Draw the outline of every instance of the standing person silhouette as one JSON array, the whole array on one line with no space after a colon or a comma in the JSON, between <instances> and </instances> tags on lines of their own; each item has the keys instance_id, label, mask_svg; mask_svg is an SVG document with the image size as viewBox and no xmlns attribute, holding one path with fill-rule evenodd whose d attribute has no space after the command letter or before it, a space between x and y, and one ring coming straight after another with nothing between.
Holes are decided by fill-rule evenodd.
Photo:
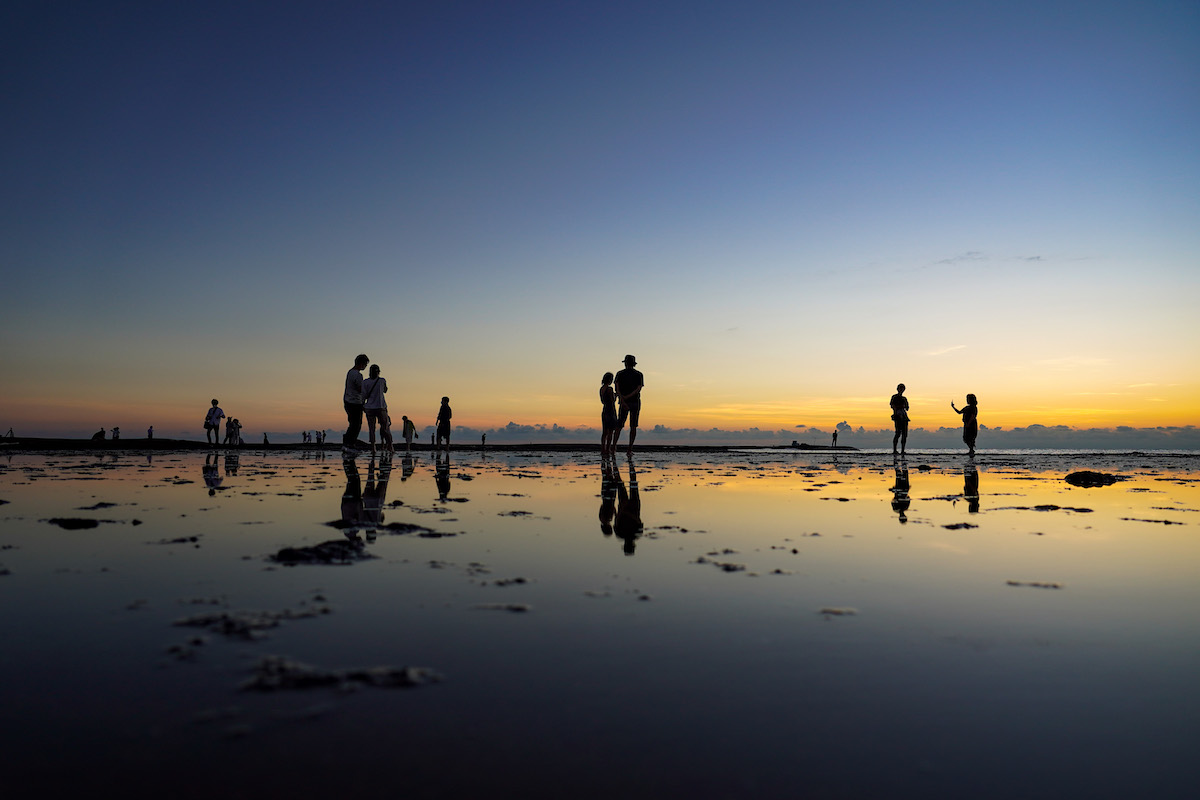
<instances>
[{"instance_id":1,"label":"standing person silhouette","mask_svg":"<svg viewBox=\"0 0 1200 800\"><path fill-rule=\"evenodd\" d=\"M218 400L214 398L211 402L211 407L208 411L205 418L204 426L206 433L206 440L214 447L220 444L220 420L226 416L218 404Z\"/></svg>"},{"instance_id":2,"label":"standing person silhouette","mask_svg":"<svg viewBox=\"0 0 1200 800\"><path fill-rule=\"evenodd\" d=\"M616 448L616 439L619 433L616 406L616 393L613 387L614 376L612 372L606 372L602 377L602 383L599 391L599 395L602 406L601 420L602 428L601 455L615 454Z\"/></svg>"},{"instance_id":3,"label":"standing person silhouette","mask_svg":"<svg viewBox=\"0 0 1200 800\"><path fill-rule=\"evenodd\" d=\"M895 432L893 440L893 454L897 454L897 445L899 441L899 453L903 455L905 451L908 432L909 418L909 400L903 396L906 387L902 383L897 385L897 390L890 400L890 406L892 410L892 417L895 427Z\"/></svg>"},{"instance_id":4,"label":"standing person silhouette","mask_svg":"<svg viewBox=\"0 0 1200 800\"><path fill-rule=\"evenodd\" d=\"M617 429L613 439L614 450L627 417L630 427L627 455L632 456L639 420L641 404L641 392L644 386L644 375L634 368L637 362L633 355L625 355L624 360L625 367L615 375L615 389L620 402L620 411L617 422Z\"/></svg>"},{"instance_id":5,"label":"standing person silhouette","mask_svg":"<svg viewBox=\"0 0 1200 800\"><path fill-rule=\"evenodd\" d=\"M394 453L386 400L385 395L388 390L386 379L380 377L380 367L377 363L370 366L370 378L363 383L365 402L365 410L369 433L369 440L371 447L371 453L375 454L375 428L378 421L380 432L381 446L387 453Z\"/></svg>"},{"instance_id":6,"label":"standing person silhouette","mask_svg":"<svg viewBox=\"0 0 1200 800\"><path fill-rule=\"evenodd\" d=\"M443 438L445 441L445 450L449 452L451 428L452 410L449 404L449 400L448 396L443 396L436 420L436 430L435 447L441 445Z\"/></svg>"},{"instance_id":7,"label":"standing person silhouette","mask_svg":"<svg viewBox=\"0 0 1200 800\"><path fill-rule=\"evenodd\" d=\"M405 415L401 416L403 421L402 434L406 442L406 452L411 452L411 444L416 432L415 424Z\"/></svg>"},{"instance_id":8,"label":"standing person silhouette","mask_svg":"<svg viewBox=\"0 0 1200 800\"><path fill-rule=\"evenodd\" d=\"M348 428L343 437L343 455L351 455L357 453L357 442L361 429L365 409L362 371L369 363L368 355L360 354L355 359L353 367L347 372L344 393L344 407L348 420Z\"/></svg>"},{"instance_id":9,"label":"standing person silhouette","mask_svg":"<svg viewBox=\"0 0 1200 800\"><path fill-rule=\"evenodd\" d=\"M963 440L967 445L971 456L975 455L975 445L978 433L978 423L977 418L978 412L977 397L973 394L967 394L966 399L967 405L960 411L951 400L951 408L962 417L963 425Z\"/></svg>"}]
</instances>

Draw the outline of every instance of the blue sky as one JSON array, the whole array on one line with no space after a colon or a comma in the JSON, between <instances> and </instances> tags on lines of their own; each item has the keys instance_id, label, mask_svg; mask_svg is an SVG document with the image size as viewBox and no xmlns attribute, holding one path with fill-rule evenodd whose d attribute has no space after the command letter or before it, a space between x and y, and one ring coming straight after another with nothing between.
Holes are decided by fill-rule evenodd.
<instances>
[{"instance_id":1,"label":"blue sky","mask_svg":"<svg viewBox=\"0 0 1200 800\"><path fill-rule=\"evenodd\" d=\"M993 424L1178 425L1196 421L1200 392L1197 302L1200 7L1193 3L449 3L10 4L2 14L6 120L0 128L4 283L4 406L27 430L81 430L124 417L190 422L213 394L228 396L265 430L338 425L340 378L355 353L366 350L391 378L398 401L430 417L441 394L452 393L470 424L591 424L599 375L634 351L648 377L647 406L668 426L790 428L792 423L874 425L898 379L931 406L975 390ZM70 377L51 403L40 398L53 375Z\"/></svg>"}]
</instances>

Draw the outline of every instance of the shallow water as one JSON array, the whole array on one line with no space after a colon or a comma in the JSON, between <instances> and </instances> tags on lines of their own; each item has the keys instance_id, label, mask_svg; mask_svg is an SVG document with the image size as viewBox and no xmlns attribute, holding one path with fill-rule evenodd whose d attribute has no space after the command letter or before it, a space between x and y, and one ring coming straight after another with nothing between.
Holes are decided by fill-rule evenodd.
<instances>
[{"instance_id":1,"label":"shallow water","mask_svg":"<svg viewBox=\"0 0 1200 800\"><path fill-rule=\"evenodd\" d=\"M885 454L810 455L787 452L650 455L604 467L594 454L457 453L439 469L427 455L385 463L301 454L9 454L0 463L0 624L5 790L79 790L115 782L179 796L320 795L351 789L425 796L694 796L1193 797L1199 788L1193 756L1200 742L1200 580L1200 461L1179 455L913 454L903 463ZM416 666L442 677L407 689L375 687L344 672L338 685L264 692L241 688L263 658L275 654L327 670ZM365 559L344 565L276 563L273 554L332 540L351 543ZM222 611L239 622L277 623L244 636L175 623ZM1123 480L1097 489L1075 488L1063 476L1081 468L1115 473ZM97 520L96 528L66 529L55 518Z\"/></svg>"}]
</instances>

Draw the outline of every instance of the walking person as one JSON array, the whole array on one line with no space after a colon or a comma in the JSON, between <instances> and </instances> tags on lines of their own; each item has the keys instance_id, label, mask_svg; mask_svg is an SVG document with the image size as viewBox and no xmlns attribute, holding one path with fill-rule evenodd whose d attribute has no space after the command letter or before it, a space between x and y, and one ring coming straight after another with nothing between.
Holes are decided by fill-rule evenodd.
<instances>
[{"instance_id":1,"label":"walking person","mask_svg":"<svg viewBox=\"0 0 1200 800\"><path fill-rule=\"evenodd\" d=\"M967 445L971 456L975 455L975 445L978 433L978 408L977 399L974 394L967 394L965 407L959 410L951 400L951 408L962 417L963 425L963 440Z\"/></svg>"},{"instance_id":2,"label":"walking person","mask_svg":"<svg viewBox=\"0 0 1200 800\"><path fill-rule=\"evenodd\" d=\"M906 387L902 383L897 385L897 391L891 398L889 402L895 427L895 432L893 440L893 454L897 454L897 443L899 443L899 453L904 456L908 432L909 418L909 403L907 398L903 396Z\"/></svg>"},{"instance_id":3,"label":"walking person","mask_svg":"<svg viewBox=\"0 0 1200 800\"><path fill-rule=\"evenodd\" d=\"M602 377L602 383L599 390L599 395L602 407L601 418L602 433L601 446L601 455L616 454L616 441L619 431L616 407L616 392L613 386L614 376L612 372L606 372Z\"/></svg>"},{"instance_id":4,"label":"walking person","mask_svg":"<svg viewBox=\"0 0 1200 800\"><path fill-rule=\"evenodd\" d=\"M220 420L226 416L219 406L217 399L212 399L211 406L206 415L204 425L206 433L206 440L214 447L220 444Z\"/></svg>"},{"instance_id":5,"label":"walking person","mask_svg":"<svg viewBox=\"0 0 1200 800\"><path fill-rule=\"evenodd\" d=\"M402 417L403 422L402 433L406 443L406 452L411 452L411 444L416 432L415 424L404 414Z\"/></svg>"},{"instance_id":6,"label":"walking person","mask_svg":"<svg viewBox=\"0 0 1200 800\"><path fill-rule=\"evenodd\" d=\"M435 447L440 446L444 438L445 441L445 448L448 453L450 442L452 411L449 402L448 396L443 396L441 402L436 421L436 426Z\"/></svg>"},{"instance_id":7,"label":"walking person","mask_svg":"<svg viewBox=\"0 0 1200 800\"><path fill-rule=\"evenodd\" d=\"M620 402L620 411L617 422L617 429L613 441L614 449L626 420L629 419L630 429L627 455L632 456L634 443L636 438L641 406L641 392L644 386L644 375L634 368L637 362L633 355L626 355L624 359L625 368L619 371L615 377L615 389Z\"/></svg>"},{"instance_id":8,"label":"walking person","mask_svg":"<svg viewBox=\"0 0 1200 800\"><path fill-rule=\"evenodd\" d=\"M358 452L357 442L361 429L365 409L362 371L370 363L367 355L361 354L355 358L354 364L346 375L344 395L344 407L348 420L348 428L343 437L343 455L352 455Z\"/></svg>"},{"instance_id":9,"label":"walking person","mask_svg":"<svg viewBox=\"0 0 1200 800\"><path fill-rule=\"evenodd\" d=\"M372 454L376 453L375 446L375 428L377 422L380 429L381 446L389 452L394 452L385 395L388 390L386 379L381 377L379 364L373 364L370 368L370 376L363 384L365 400L365 411L368 425L369 439Z\"/></svg>"}]
</instances>

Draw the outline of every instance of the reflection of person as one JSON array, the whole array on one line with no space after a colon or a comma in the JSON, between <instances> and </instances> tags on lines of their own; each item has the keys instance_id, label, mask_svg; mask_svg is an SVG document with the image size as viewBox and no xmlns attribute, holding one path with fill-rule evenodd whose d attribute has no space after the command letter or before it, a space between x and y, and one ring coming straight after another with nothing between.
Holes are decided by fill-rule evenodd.
<instances>
[{"instance_id":1,"label":"reflection of person","mask_svg":"<svg viewBox=\"0 0 1200 800\"><path fill-rule=\"evenodd\" d=\"M972 463L964 468L964 488L963 493L968 505L968 513L977 513L980 509L979 478L979 474L977 469Z\"/></svg>"},{"instance_id":2,"label":"reflection of person","mask_svg":"<svg viewBox=\"0 0 1200 800\"><path fill-rule=\"evenodd\" d=\"M602 533L605 537L613 535L614 531L612 523L616 512L615 504L617 493L617 486L620 480L615 461L608 458L602 458L601 463L602 472L601 493L601 503L598 516Z\"/></svg>"},{"instance_id":3,"label":"reflection of person","mask_svg":"<svg viewBox=\"0 0 1200 800\"><path fill-rule=\"evenodd\" d=\"M443 395L436 420L436 433L435 446L440 446L444 438L447 452L449 449L451 428L452 410L449 404L449 398Z\"/></svg>"},{"instance_id":4,"label":"reflection of person","mask_svg":"<svg viewBox=\"0 0 1200 800\"><path fill-rule=\"evenodd\" d=\"M968 446L970 455L974 455L978 431L978 423L977 419L978 411L977 397L973 394L967 394L966 399L967 405L959 410L951 400L951 408L962 417L963 425L963 440Z\"/></svg>"},{"instance_id":5,"label":"reflection of person","mask_svg":"<svg viewBox=\"0 0 1200 800\"><path fill-rule=\"evenodd\" d=\"M907 519L906 513L910 507L910 483L908 466L906 461L902 460L894 466L895 482L892 488L893 495L892 508L898 514L899 522L906 523Z\"/></svg>"},{"instance_id":6,"label":"reflection of person","mask_svg":"<svg viewBox=\"0 0 1200 800\"><path fill-rule=\"evenodd\" d=\"M211 402L211 407L206 414L204 426L206 433L206 439L214 447L220 443L220 420L226 416L218 404L218 400L214 398Z\"/></svg>"},{"instance_id":7,"label":"reflection of person","mask_svg":"<svg viewBox=\"0 0 1200 800\"><path fill-rule=\"evenodd\" d=\"M367 483L363 495L364 518L367 523L374 526L380 526L383 522L383 512L391 469L391 459L384 458L380 462L378 477L376 481L375 461L372 457L368 466Z\"/></svg>"},{"instance_id":8,"label":"reflection of person","mask_svg":"<svg viewBox=\"0 0 1200 800\"><path fill-rule=\"evenodd\" d=\"M617 421L616 400L616 393L613 387L614 375L610 372L606 372L602 377L602 383L598 393L602 405L601 418L602 433L601 446L601 454L615 454L616 446L616 439L619 433Z\"/></svg>"},{"instance_id":9,"label":"reflection of person","mask_svg":"<svg viewBox=\"0 0 1200 800\"><path fill-rule=\"evenodd\" d=\"M375 454L375 428L378 421L382 447L389 453L394 452L385 395L388 390L386 379L380 376L380 368L377 363L370 366L370 378L363 382L365 412L368 425L371 452Z\"/></svg>"},{"instance_id":10,"label":"reflection of person","mask_svg":"<svg viewBox=\"0 0 1200 800\"><path fill-rule=\"evenodd\" d=\"M415 424L405 415L401 417L403 421L402 434L406 443L406 452L411 452L411 444L416 432Z\"/></svg>"},{"instance_id":11,"label":"reflection of person","mask_svg":"<svg viewBox=\"0 0 1200 800\"><path fill-rule=\"evenodd\" d=\"M439 500L446 502L451 486L449 470L450 466L450 459L448 450L443 457L439 456L435 466L435 481L439 495Z\"/></svg>"},{"instance_id":12,"label":"reflection of person","mask_svg":"<svg viewBox=\"0 0 1200 800\"><path fill-rule=\"evenodd\" d=\"M411 477L414 471L414 461L412 457L406 455L402 460L402 474L401 481L404 482L410 477Z\"/></svg>"},{"instance_id":13,"label":"reflection of person","mask_svg":"<svg viewBox=\"0 0 1200 800\"><path fill-rule=\"evenodd\" d=\"M361 430L364 413L364 400L362 371L370 361L366 354L359 354L355 359L353 367L347 372L344 393L344 408L348 421L348 427L343 437L343 455L351 455L357 453L357 441Z\"/></svg>"},{"instance_id":14,"label":"reflection of person","mask_svg":"<svg viewBox=\"0 0 1200 800\"><path fill-rule=\"evenodd\" d=\"M236 476L238 472L240 458L238 452L230 450L226 452L224 459L224 469L226 477L231 476Z\"/></svg>"},{"instance_id":15,"label":"reflection of person","mask_svg":"<svg viewBox=\"0 0 1200 800\"><path fill-rule=\"evenodd\" d=\"M626 555L634 555L635 543L643 531L640 499L637 478L632 458L629 462L629 490L627 495L625 484L620 481L620 473L614 466L613 473L617 480L618 506L614 523L615 535L623 541L623 550Z\"/></svg>"},{"instance_id":16,"label":"reflection of person","mask_svg":"<svg viewBox=\"0 0 1200 800\"><path fill-rule=\"evenodd\" d=\"M909 421L909 400L903 396L906 387L903 383L897 385L897 390L890 400L890 406L892 410L892 417L895 427L895 434L893 440L893 453L897 453L897 442L899 442L900 454L905 453Z\"/></svg>"},{"instance_id":17,"label":"reflection of person","mask_svg":"<svg viewBox=\"0 0 1200 800\"><path fill-rule=\"evenodd\" d=\"M218 468L217 453L211 452L206 455L205 461L202 471L204 481L208 489L208 495L214 496L217 488L219 488L223 480L220 475Z\"/></svg>"},{"instance_id":18,"label":"reflection of person","mask_svg":"<svg viewBox=\"0 0 1200 800\"><path fill-rule=\"evenodd\" d=\"M346 488L341 499L341 517L349 538L353 538L352 529L357 527L362 523L364 516L364 506L361 485L361 480L357 464L353 459L343 459L343 465L347 481Z\"/></svg>"},{"instance_id":19,"label":"reflection of person","mask_svg":"<svg viewBox=\"0 0 1200 800\"><path fill-rule=\"evenodd\" d=\"M633 355L626 355L624 359L625 369L620 370L615 377L615 389L620 402L620 411L617 423L617 429L613 441L614 447L627 418L630 425L628 448L628 454L632 455L639 422L641 403L641 392L644 387L644 375L633 367L638 363Z\"/></svg>"}]
</instances>

